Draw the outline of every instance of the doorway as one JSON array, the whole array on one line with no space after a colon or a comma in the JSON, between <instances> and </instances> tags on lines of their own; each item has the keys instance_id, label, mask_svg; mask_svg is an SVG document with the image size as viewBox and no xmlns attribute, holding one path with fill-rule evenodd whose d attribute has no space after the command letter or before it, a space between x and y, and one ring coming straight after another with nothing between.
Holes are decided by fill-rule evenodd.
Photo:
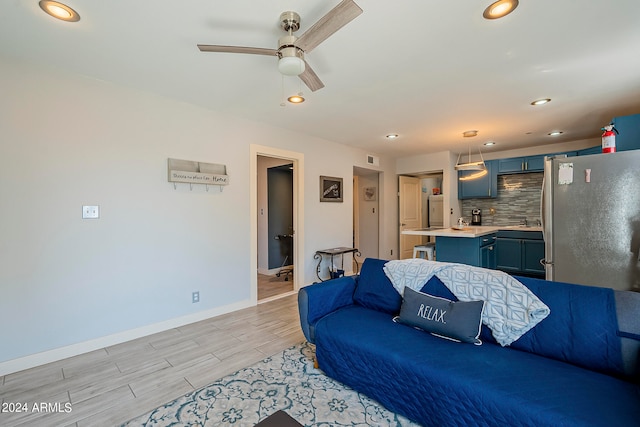
<instances>
[{"instance_id":1,"label":"doorway","mask_svg":"<svg viewBox=\"0 0 640 427\"><path fill-rule=\"evenodd\" d=\"M360 266L365 258L379 258L380 254L379 251L380 240L379 236L380 222L379 206L380 200L380 172L357 167L353 167L353 187L354 191L353 202L353 247L358 248L360 252L360 256L356 258Z\"/></svg>"},{"instance_id":2,"label":"doorway","mask_svg":"<svg viewBox=\"0 0 640 427\"><path fill-rule=\"evenodd\" d=\"M301 187L303 158L302 154L266 147L251 145L251 173L253 177L250 188L252 223L251 230L252 242L251 267L253 272L251 287L253 301L261 303L289 295L297 291L303 279L303 242L301 206L304 197L299 190Z\"/></svg>"},{"instance_id":3,"label":"doorway","mask_svg":"<svg viewBox=\"0 0 640 427\"><path fill-rule=\"evenodd\" d=\"M413 258L413 249L415 245L422 245L432 240L428 237L402 234L402 230L416 228L444 228L444 198L442 193L443 171L433 171L435 172L422 173L414 175L398 175L399 201L399 241L400 250L399 259Z\"/></svg>"}]
</instances>

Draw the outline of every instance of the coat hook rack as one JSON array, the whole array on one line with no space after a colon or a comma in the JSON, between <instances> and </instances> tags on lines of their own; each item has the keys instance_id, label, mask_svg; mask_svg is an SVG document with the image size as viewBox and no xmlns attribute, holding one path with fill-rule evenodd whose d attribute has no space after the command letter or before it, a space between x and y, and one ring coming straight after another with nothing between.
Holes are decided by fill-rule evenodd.
<instances>
[{"instance_id":1,"label":"coat hook rack","mask_svg":"<svg viewBox=\"0 0 640 427\"><path fill-rule=\"evenodd\" d=\"M224 186L229 184L229 177L226 170L226 165L200 162L185 160L174 159L168 158L168 181L173 182L174 190L177 190L177 183L188 183L190 187L190 191L193 191L193 184L204 184L207 192L209 192L209 185L217 185L221 193Z\"/></svg>"}]
</instances>

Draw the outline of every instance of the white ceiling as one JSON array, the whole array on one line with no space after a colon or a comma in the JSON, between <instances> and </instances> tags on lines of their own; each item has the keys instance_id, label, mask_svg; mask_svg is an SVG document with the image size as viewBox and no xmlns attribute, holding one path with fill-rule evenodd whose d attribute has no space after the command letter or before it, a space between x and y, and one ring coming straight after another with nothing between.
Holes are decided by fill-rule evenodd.
<instances>
[{"instance_id":1,"label":"white ceiling","mask_svg":"<svg viewBox=\"0 0 640 427\"><path fill-rule=\"evenodd\" d=\"M640 0L522 0L514 13L500 20L485 20L481 13L492 0L401 0L397 1L355 0L365 12L305 56L326 87L311 94L296 76L283 78L277 71L277 58L269 56L200 52L195 44L214 44L277 48L277 38L284 34L277 23L281 12L291 10L300 13L302 23L298 36L336 5L340 0L235 0L231 1L197 0L178 2L151 0L67 1L82 17L76 24L58 21L41 12L37 0L0 0L0 56L17 58L141 90L361 148L374 153L402 156L446 150L461 152L490 140L496 141L495 151L599 137L602 126L615 116L640 113ZM282 108L283 86L287 96L302 89L307 102ZM553 102L533 108L529 102L548 96ZM462 131L477 129L480 134L475 139L462 138ZM391 143L383 136L394 132L401 136ZM546 135L553 130L563 130L563 136L552 138Z\"/></svg>"}]
</instances>

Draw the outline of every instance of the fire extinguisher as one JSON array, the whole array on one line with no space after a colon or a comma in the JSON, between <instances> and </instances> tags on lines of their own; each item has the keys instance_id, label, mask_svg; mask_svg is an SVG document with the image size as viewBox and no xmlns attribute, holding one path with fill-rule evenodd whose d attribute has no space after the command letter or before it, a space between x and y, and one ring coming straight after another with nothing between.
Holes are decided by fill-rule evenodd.
<instances>
[{"instance_id":1,"label":"fire extinguisher","mask_svg":"<svg viewBox=\"0 0 640 427\"><path fill-rule=\"evenodd\" d=\"M619 133L612 123L611 124L604 126L601 130L605 131L602 135L602 153L615 153L616 151L615 135Z\"/></svg>"}]
</instances>

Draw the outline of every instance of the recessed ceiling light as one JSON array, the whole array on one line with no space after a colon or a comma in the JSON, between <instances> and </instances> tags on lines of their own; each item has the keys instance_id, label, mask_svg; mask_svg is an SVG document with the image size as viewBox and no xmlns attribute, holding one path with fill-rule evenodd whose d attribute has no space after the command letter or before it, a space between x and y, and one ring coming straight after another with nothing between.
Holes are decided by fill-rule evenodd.
<instances>
[{"instance_id":1,"label":"recessed ceiling light","mask_svg":"<svg viewBox=\"0 0 640 427\"><path fill-rule=\"evenodd\" d=\"M386 135L386 138L390 140L392 140L398 138L399 135L397 134L390 134Z\"/></svg>"},{"instance_id":2,"label":"recessed ceiling light","mask_svg":"<svg viewBox=\"0 0 640 427\"><path fill-rule=\"evenodd\" d=\"M532 102L531 101L531 105L536 106L545 104L551 101L551 99L549 98L542 98L544 99L539 99Z\"/></svg>"},{"instance_id":3,"label":"recessed ceiling light","mask_svg":"<svg viewBox=\"0 0 640 427\"><path fill-rule=\"evenodd\" d=\"M471 130L463 132L463 137L473 137L477 136L478 132L477 130Z\"/></svg>"},{"instance_id":4,"label":"recessed ceiling light","mask_svg":"<svg viewBox=\"0 0 640 427\"><path fill-rule=\"evenodd\" d=\"M560 131L553 131L547 134L550 136L558 136L562 134L564 132Z\"/></svg>"},{"instance_id":5,"label":"recessed ceiling light","mask_svg":"<svg viewBox=\"0 0 640 427\"><path fill-rule=\"evenodd\" d=\"M48 0L40 0L39 5L43 11L52 16L58 19L69 22L75 22L80 20L80 16L75 10L64 4L60 3L56 1Z\"/></svg>"},{"instance_id":6,"label":"recessed ceiling light","mask_svg":"<svg viewBox=\"0 0 640 427\"><path fill-rule=\"evenodd\" d=\"M486 146L492 146L496 144L494 141L488 141L483 144Z\"/></svg>"},{"instance_id":7,"label":"recessed ceiling light","mask_svg":"<svg viewBox=\"0 0 640 427\"><path fill-rule=\"evenodd\" d=\"M295 104L299 104L305 101L305 98L300 94L296 95L294 95L287 98L287 100L291 103Z\"/></svg>"},{"instance_id":8,"label":"recessed ceiling light","mask_svg":"<svg viewBox=\"0 0 640 427\"><path fill-rule=\"evenodd\" d=\"M490 5L484 10L483 17L486 19L496 19L501 18L511 13L518 6L519 2L518 0L498 0Z\"/></svg>"}]
</instances>

